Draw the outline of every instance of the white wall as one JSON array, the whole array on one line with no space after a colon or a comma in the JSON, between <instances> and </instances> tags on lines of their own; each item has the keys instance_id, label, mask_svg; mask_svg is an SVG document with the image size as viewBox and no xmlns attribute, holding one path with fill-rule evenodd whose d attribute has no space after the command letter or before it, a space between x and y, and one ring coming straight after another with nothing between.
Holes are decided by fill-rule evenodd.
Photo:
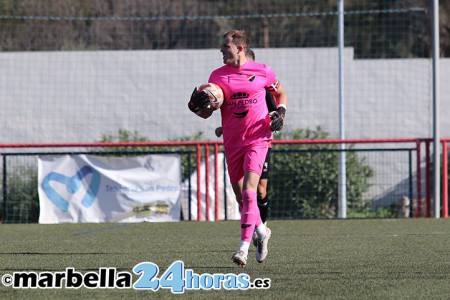
<instances>
[{"instance_id":1,"label":"white wall","mask_svg":"<svg viewBox=\"0 0 450 300\"><path fill-rule=\"evenodd\" d=\"M206 81L211 70L222 65L221 53L217 50L169 50L165 51L24 52L0 53L0 97L2 105L0 112L0 143L80 142L98 141L102 134L116 134L119 129L136 130L141 135L153 140L174 139L203 131L208 139L217 139L213 133L215 127L220 125L220 117L217 112L210 120L202 120L188 111L186 104L194 87ZM431 61L426 59L378 60L353 60L352 49L345 49L345 68L346 138L379 138L432 137L431 102ZM255 49L257 61L264 62L273 67L288 93L290 102L288 108L285 130L323 125L333 138L338 136L338 85L337 48L316 48L290 49ZM446 117L450 112L450 59L441 59L441 136L450 136L450 119Z\"/></svg>"}]
</instances>

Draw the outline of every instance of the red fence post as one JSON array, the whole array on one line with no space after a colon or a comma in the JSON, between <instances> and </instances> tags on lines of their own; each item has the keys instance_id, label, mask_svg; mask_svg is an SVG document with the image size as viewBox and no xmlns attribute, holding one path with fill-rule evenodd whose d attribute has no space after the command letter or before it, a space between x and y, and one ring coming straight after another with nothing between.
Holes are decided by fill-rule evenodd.
<instances>
[{"instance_id":1,"label":"red fence post","mask_svg":"<svg viewBox=\"0 0 450 300\"><path fill-rule=\"evenodd\" d=\"M445 139L442 143L443 152L442 165L442 177L441 175L442 181L442 212L443 218L448 218L448 152L448 147L447 142Z\"/></svg>"},{"instance_id":2,"label":"red fence post","mask_svg":"<svg viewBox=\"0 0 450 300\"><path fill-rule=\"evenodd\" d=\"M206 221L210 220L209 216L210 204L209 184L210 170L210 164L209 159L210 153L209 148L209 144L205 144L204 146L205 152L205 215Z\"/></svg>"},{"instance_id":3,"label":"red fence post","mask_svg":"<svg viewBox=\"0 0 450 300\"><path fill-rule=\"evenodd\" d=\"M430 217L431 215L431 202L430 183L430 141L428 138L426 141L425 139L426 151L426 173L425 177L426 193L426 217Z\"/></svg>"},{"instance_id":4,"label":"red fence post","mask_svg":"<svg viewBox=\"0 0 450 300\"><path fill-rule=\"evenodd\" d=\"M421 211L422 207L421 202L422 198L421 185L421 160L420 162L421 156L421 142L420 140L416 140L417 156L417 210L416 217L421 217Z\"/></svg>"},{"instance_id":5,"label":"red fence post","mask_svg":"<svg viewBox=\"0 0 450 300\"><path fill-rule=\"evenodd\" d=\"M201 221L201 189L201 148L200 144L196 144L197 165L197 221Z\"/></svg>"},{"instance_id":6,"label":"red fence post","mask_svg":"<svg viewBox=\"0 0 450 300\"><path fill-rule=\"evenodd\" d=\"M219 180L218 175L219 177L218 156L219 148L217 143L215 143L214 146L214 170L215 190L215 221L218 221L219 219Z\"/></svg>"}]
</instances>

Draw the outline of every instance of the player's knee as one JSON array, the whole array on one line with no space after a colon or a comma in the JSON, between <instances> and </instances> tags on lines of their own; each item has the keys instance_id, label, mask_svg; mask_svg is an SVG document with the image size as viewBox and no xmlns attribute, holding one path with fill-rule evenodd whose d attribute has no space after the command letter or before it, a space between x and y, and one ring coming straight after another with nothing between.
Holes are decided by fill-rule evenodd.
<instances>
[{"instance_id":1,"label":"player's knee","mask_svg":"<svg viewBox=\"0 0 450 300\"><path fill-rule=\"evenodd\" d=\"M261 179L258 184L257 191L257 199L259 200L264 199L267 195L267 180L265 179Z\"/></svg>"},{"instance_id":2,"label":"player's knee","mask_svg":"<svg viewBox=\"0 0 450 300\"><path fill-rule=\"evenodd\" d=\"M267 194L266 190L264 189L258 189L257 194L257 199L259 203L262 199L266 198Z\"/></svg>"}]
</instances>

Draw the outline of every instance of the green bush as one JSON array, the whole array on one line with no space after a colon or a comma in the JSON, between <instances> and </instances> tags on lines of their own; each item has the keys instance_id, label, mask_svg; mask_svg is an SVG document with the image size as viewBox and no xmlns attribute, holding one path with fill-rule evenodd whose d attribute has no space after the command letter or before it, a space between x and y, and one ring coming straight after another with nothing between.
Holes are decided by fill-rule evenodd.
<instances>
[{"instance_id":1,"label":"green bush","mask_svg":"<svg viewBox=\"0 0 450 300\"><path fill-rule=\"evenodd\" d=\"M37 177L37 167L26 166L15 169L10 168L7 174L6 197L5 211L2 210L2 214L1 219L6 223L34 223L38 222L39 216L39 203Z\"/></svg>"},{"instance_id":2,"label":"green bush","mask_svg":"<svg viewBox=\"0 0 450 300\"><path fill-rule=\"evenodd\" d=\"M392 205L391 207L374 210L365 209L357 211L349 211L347 215L348 218L356 219L377 218L393 218L397 217L396 213L395 212L396 208Z\"/></svg>"},{"instance_id":3,"label":"green bush","mask_svg":"<svg viewBox=\"0 0 450 300\"><path fill-rule=\"evenodd\" d=\"M271 218L336 218L338 207L339 153L338 144L317 144L315 145L274 145L270 173L270 181L268 189L268 194L271 200ZM348 207L357 207L364 203L363 196L370 186L369 179L375 175L372 169L366 162L365 158L361 158L354 151L346 151L346 157L347 201ZM289 140L316 139L327 139L329 134L317 126L316 130L306 129L298 129L291 133L278 134L277 139Z\"/></svg>"}]
</instances>

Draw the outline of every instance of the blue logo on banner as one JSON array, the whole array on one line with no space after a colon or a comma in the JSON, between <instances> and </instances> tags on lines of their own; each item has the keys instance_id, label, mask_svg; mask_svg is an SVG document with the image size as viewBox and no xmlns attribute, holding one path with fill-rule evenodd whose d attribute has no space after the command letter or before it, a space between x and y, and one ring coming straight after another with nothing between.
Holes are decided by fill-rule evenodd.
<instances>
[{"instance_id":1,"label":"blue logo on banner","mask_svg":"<svg viewBox=\"0 0 450 300\"><path fill-rule=\"evenodd\" d=\"M67 191L71 194L75 194L79 189L81 185L83 178L88 175L92 173L92 178L90 183L84 196L81 202L84 207L88 208L92 205L95 200L98 191L100 186L100 174L89 166L85 166L79 170L73 177L69 177L58 173L52 172L50 173L43 179L42 186L43 189L48 198L63 212L67 212L69 205L69 201L63 198L50 184L51 181L58 182L65 185Z\"/></svg>"}]
</instances>

